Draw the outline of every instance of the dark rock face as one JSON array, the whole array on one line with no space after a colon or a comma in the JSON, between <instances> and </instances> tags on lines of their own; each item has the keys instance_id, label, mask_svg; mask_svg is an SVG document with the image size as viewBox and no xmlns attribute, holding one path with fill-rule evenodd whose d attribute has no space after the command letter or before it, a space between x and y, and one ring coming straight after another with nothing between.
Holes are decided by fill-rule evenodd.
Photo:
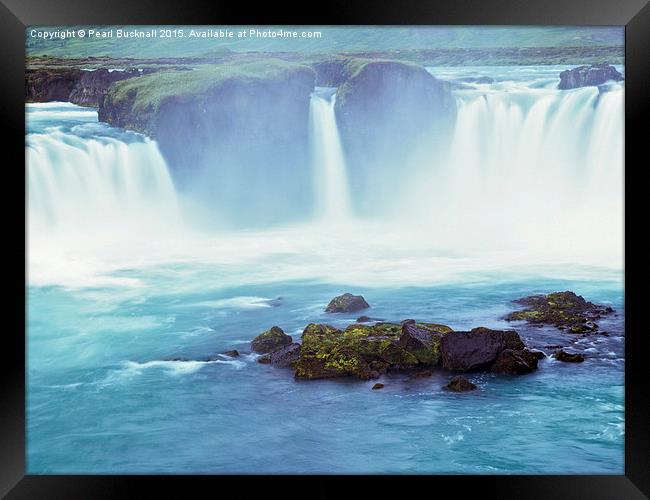
<instances>
[{"instance_id":1,"label":"dark rock face","mask_svg":"<svg viewBox=\"0 0 650 500\"><path fill-rule=\"evenodd\" d=\"M606 63L587 66L581 66L560 72L560 82L557 89L563 90L589 86L597 86L609 81L619 81L623 80L623 76L612 66Z\"/></svg>"},{"instance_id":2,"label":"dark rock face","mask_svg":"<svg viewBox=\"0 0 650 500\"><path fill-rule=\"evenodd\" d=\"M251 349L253 352L265 354L266 353L270 353L279 349L292 343L292 337L285 334L283 330L277 326L273 326L272 328L264 332L255 338L251 343Z\"/></svg>"},{"instance_id":3,"label":"dark rock face","mask_svg":"<svg viewBox=\"0 0 650 500\"><path fill-rule=\"evenodd\" d=\"M449 390L456 392L463 392L472 391L478 387L462 376L455 376L449 382L446 387Z\"/></svg>"},{"instance_id":4,"label":"dark rock face","mask_svg":"<svg viewBox=\"0 0 650 500\"><path fill-rule=\"evenodd\" d=\"M549 324L561 329L565 329L570 333L586 333L596 331L598 327L596 321L603 316L613 313L612 307L600 306L587 301L583 297L568 291L526 297L513 301L527 307L523 310L512 312L504 318L509 321L522 320L532 324Z\"/></svg>"},{"instance_id":5,"label":"dark rock face","mask_svg":"<svg viewBox=\"0 0 650 500\"><path fill-rule=\"evenodd\" d=\"M237 357L241 354L236 350L230 350L223 353L227 356L233 357Z\"/></svg>"},{"instance_id":6,"label":"dark rock face","mask_svg":"<svg viewBox=\"0 0 650 500\"><path fill-rule=\"evenodd\" d=\"M349 68L350 58L337 57L333 57L323 60L314 62L310 65L316 73L316 85L324 87L338 87L344 83L349 78L350 74Z\"/></svg>"},{"instance_id":7,"label":"dark rock face","mask_svg":"<svg viewBox=\"0 0 650 500\"><path fill-rule=\"evenodd\" d=\"M115 82L130 78L136 77L140 75L138 69L132 69L124 71L114 71L110 72L106 69L99 69L92 71L83 71L78 81L69 96L69 101L79 105L96 106L102 101L110 85Z\"/></svg>"},{"instance_id":8,"label":"dark rock face","mask_svg":"<svg viewBox=\"0 0 650 500\"><path fill-rule=\"evenodd\" d=\"M298 360L300 355L300 344L296 343L292 343L264 355L258 359L258 362L271 364L280 367L293 367Z\"/></svg>"},{"instance_id":9,"label":"dark rock face","mask_svg":"<svg viewBox=\"0 0 650 500\"><path fill-rule=\"evenodd\" d=\"M378 390L384 388L384 384L381 383L377 383L373 385L372 390Z\"/></svg>"},{"instance_id":10,"label":"dark rock face","mask_svg":"<svg viewBox=\"0 0 650 500\"><path fill-rule=\"evenodd\" d=\"M326 308L325 311L329 313L353 312L368 308L370 307L363 297L350 294L349 292L332 299Z\"/></svg>"},{"instance_id":11,"label":"dark rock face","mask_svg":"<svg viewBox=\"0 0 650 500\"><path fill-rule=\"evenodd\" d=\"M27 69L25 76L25 86L26 100L33 102L64 101L68 101L70 94L79 80L83 72L81 70L69 68L58 68L56 69Z\"/></svg>"},{"instance_id":12,"label":"dark rock face","mask_svg":"<svg viewBox=\"0 0 650 500\"><path fill-rule=\"evenodd\" d=\"M383 205L390 204L394 198L394 185L388 181L395 172L395 165L399 165L400 175L406 175L417 166L406 161L422 144L435 150L448 140L452 132L456 114L456 105L452 95L450 84L437 79L420 66L396 61L356 60L347 65L349 76L339 87L336 95L335 112L348 164L355 167L349 171L351 190L360 193L372 193L372 196L356 196L353 202L360 213L376 215L378 206L377 200L381 198Z\"/></svg>"},{"instance_id":13,"label":"dark rock face","mask_svg":"<svg viewBox=\"0 0 650 500\"><path fill-rule=\"evenodd\" d=\"M91 71L85 71L74 68L53 68L51 69L26 69L26 100L33 102L63 101L86 106L98 106L106 94L110 85L114 82L139 76L140 74L136 68L123 71L110 71L104 68Z\"/></svg>"},{"instance_id":14,"label":"dark rock face","mask_svg":"<svg viewBox=\"0 0 650 500\"><path fill-rule=\"evenodd\" d=\"M492 372L505 374L520 375L530 373L537 369L539 356L545 357L539 350L534 352L527 349L518 350L504 349L499 355L491 369Z\"/></svg>"},{"instance_id":15,"label":"dark rock face","mask_svg":"<svg viewBox=\"0 0 650 500\"><path fill-rule=\"evenodd\" d=\"M561 350L554 353L553 357L559 361L577 363L582 363L585 359L584 355L577 353L576 354L568 353L562 350Z\"/></svg>"},{"instance_id":16,"label":"dark rock face","mask_svg":"<svg viewBox=\"0 0 650 500\"><path fill-rule=\"evenodd\" d=\"M452 371L466 371L489 368L495 362L503 350L509 349L518 351L524 349L525 346L515 331L511 330L492 330L481 327L467 332L450 332L442 337L441 347L443 368Z\"/></svg>"}]
</instances>

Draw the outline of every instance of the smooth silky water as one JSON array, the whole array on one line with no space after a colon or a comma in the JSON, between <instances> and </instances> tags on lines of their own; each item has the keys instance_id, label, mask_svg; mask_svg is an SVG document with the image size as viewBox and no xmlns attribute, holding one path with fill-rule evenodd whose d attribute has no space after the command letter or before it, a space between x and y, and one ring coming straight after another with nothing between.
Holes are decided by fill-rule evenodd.
<instances>
[{"instance_id":1,"label":"smooth silky water","mask_svg":"<svg viewBox=\"0 0 650 500\"><path fill-rule=\"evenodd\" d=\"M60 103L27 105L28 218L27 469L29 473L623 473L624 461L624 352L622 252L622 85L601 93L595 88L554 91L560 68L480 68L430 68L439 78L480 75L493 76L497 81L456 92L458 111L453 139L442 155L416 154L422 166L417 179L395 179L405 193L396 212L371 221L355 215L346 181L348 170L336 125L333 89L317 89L312 96L309 125L313 151L315 219L261 230L206 231L192 223L192 214L154 140L98 123L96 110ZM600 323L609 336L587 336L571 346L590 356L581 365L542 360L537 372L521 377L469 374L480 390L458 395L442 389L451 375L438 371L431 378L411 380L401 375L383 375L384 390L370 390L375 381L342 380L296 381L290 371L260 364L249 351L249 341L274 324L297 339L308 322L324 322L343 327L363 313L393 322L409 318L447 324L456 329L509 326L501 318L514 307L509 301L525 295L570 289L594 302L612 305L618 314ZM530 346L552 353L551 345L570 345L574 338L553 329L513 325ZM326 315L323 308L333 296L347 291L363 294L373 308L356 314ZM243 352L239 358L218 355L231 348Z\"/></svg>"}]
</instances>

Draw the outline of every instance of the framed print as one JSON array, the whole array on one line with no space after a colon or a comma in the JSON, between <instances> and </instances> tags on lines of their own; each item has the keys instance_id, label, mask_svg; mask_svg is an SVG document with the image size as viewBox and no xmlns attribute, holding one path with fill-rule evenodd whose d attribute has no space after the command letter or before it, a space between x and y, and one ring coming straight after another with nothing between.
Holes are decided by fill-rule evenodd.
<instances>
[{"instance_id":1,"label":"framed print","mask_svg":"<svg viewBox=\"0 0 650 500\"><path fill-rule=\"evenodd\" d=\"M414 3L407 8L354 1L337 13L239 12L196 4L180 12L173 2L130 4L9 2L3 7L4 101L12 153L6 170L23 173L7 186L24 184L24 219L18 223L24 242L24 273L14 266L24 287L24 322L20 322L4 383L3 490L11 498L111 498L159 483L168 495L193 481L237 484L241 476L333 489L339 477L414 482L420 487L470 485L503 498L645 498L648 493L647 387L640 378L645 341L639 322L641 293L630 220L638 219L633 182L647 104L649 6L632 0L622 3L554 2L523 7L517 2Z\"/></svg>"}]
</instances>

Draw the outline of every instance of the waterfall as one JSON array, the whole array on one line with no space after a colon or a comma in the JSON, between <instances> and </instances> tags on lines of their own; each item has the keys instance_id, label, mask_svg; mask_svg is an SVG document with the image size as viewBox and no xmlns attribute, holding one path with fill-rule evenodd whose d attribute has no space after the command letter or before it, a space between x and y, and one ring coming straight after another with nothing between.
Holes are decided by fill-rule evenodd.
<instances>
[{"instance_id":1,"label":"waterfall","mask_svg":"<svg viewBox=\"0 0 650 500\"><path fill-rule=\"evenodd\" d=\"M336 89L317 87L311 96L310 109L310 136L316 193L316 204L319 215L329 221L341 220L349 216L349 194L345 158L338 129L334 110L336 94Z\"/></svg>"},{"instance_id":2,"label":"waterfall","mask_svg":"<svg viewBox=\"0 0 650 500\"><path fill-rule=\"evenodd\" d=\"M353 255L363 258L352 270L362 274L382 262L397 269L415 256L427 258L439 252L449 255L518 254L513 264L524 258L537 263L537 255L551 255L563 261L604 263L621 269L623 233L623 84L614 84L602 89L591 87L560 91L552 87L518 81L475 86L455 91L457 114L449 142L422 134L424 143L399 164L379 163L371 175L382 175L392 188L390 200L377 196L370 183L360 183L355 196L377 198L377 213L367 218L352 217L347 167L334 111L336 88L316 88L311 97L309 127L312 166L306 165L314 190L313 199L296 200L287 187L288 174L278 174L270 161L266 188L293 212L306 212L305 206L317 206L316 217L307 225L280 223L245 238L236 231L203 227L197 220L222 216L214 206L193 203L192 191L182 190L183 224L180 220L180 197L156 141L97 122L97 111L63 103L28 105L26 143L30 280L38 271L43 283L69 279L72 267L106 274L109 259L118 270L141 262L180 258L193 262L199 258L224 262L267 255L275 270L277 254L318 255L333 266L354 262ZM425 265L407 265L408 276L426 277ZM232 185L232 191L248 204L245 185ZM352 271L335 268L330 273L349 278ZM217 166L208 173L222 183ZM249 229L233 218L232 227ZM377 238L358 238L362 231ZM326 272L320 263L312 272Z\"/></svg>"},{"instance_id":3,"label":"waterfall","mask_svg":"<svg viewBox=\"0 0 650 500\"><path fill-rule=\"evenodd\" d=\"M565 91L511 84L491 86L457 93L458 114L452 141L446 151L422 163L421 174L412 182L408 200L403 205L402 217L409 221L418 212L417 223L433 231L441 240L472 248L501 248L514 243L520 248L584 252L592 253L605 249L613 254L620 254L623 232L623 85L615 84L606 89L588 87Z\"/></svg>"},{"instance_id":4,"label":"waterfall","mask_svg":"<svg viewBox=\"0 0 650 500\"><path fill-rule=\"evenodd\" d=\"M175 190L165 162L155 142L136 134L125 132L97 123L96 112L71 105L33 105L28 108L28 123L36 132L27 135L27 146L28 210L30 229L39 234L105 234L109 232L145 232L164 223L167 227L178 219L178 207Z\"/></svg>"}]
</instances>

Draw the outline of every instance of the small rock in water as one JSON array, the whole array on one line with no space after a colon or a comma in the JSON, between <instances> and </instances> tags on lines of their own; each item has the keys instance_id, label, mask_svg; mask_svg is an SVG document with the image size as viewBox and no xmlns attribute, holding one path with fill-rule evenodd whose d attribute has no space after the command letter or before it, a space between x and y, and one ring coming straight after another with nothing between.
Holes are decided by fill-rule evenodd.
<instances>
[{"instance_id":1,"label":"small rock in water","mask_svg":"<svg viewBox=\"0 0 650 500\"><path fill-rule=\"evenodd\" d=\"M624 79L621 73L617 71L614 67L606 63L594 64L588 66L581 66L560 72L560 82L557 89L563 90L589 86L597 86L609 81L620 81Z\"/></svg>"},{"instance_id":2,"label":"small rock in water","mask_svg":"<svg viewBox=\"0 0 650 500\"><path fill-rule=\"evenodd\" d=\"M236 350L230 350L225 352L224 351L224 355L231 357L237 357L241 354Z\"/></svg>"},{"instance_id":3,"label":"small rock in water","mask_svg":"<svg viewBox=\"0 0 650 500\"><path fill-rule=\"evenodd\" d=\"M447 385L446 388L452 391L457 392L464 392L474 390L477 386L462 376L454 376Z\"/></svg>"},{"instance_id":4,"label":"small rock in water","mask_svg":"<svg viewBox=\"0 0 650 500\"><path fill-rule=\"evenodd\" d=\"M345 293L332 299L324 311L330 313L349 312L353 312L368 308L370 307L363 297L359 295L353 295L349 293Z\"/></svg>"},{"instance_id":5,"label":"small rock in water","mask_svg":"<svg viewBox=\"0 0 650 500\"><path fill-rule=\"evenodd\" d=\"M559 361L576 363L580 363L585 360L585 356L582 354L575 353L577 354L568 353L565 351L561 350L554 353L553 357Z\"/></svg>"},{"instance_id":6,"label":"small rock in water","mask_svg":"<svg viewBox=\"0 0 650 500\"><path fill-rule=\"evenodd\" d=\"M383 320L363 315L356 319L356 322L359 323L372 322L383 321Z\"/></svg>"},{"instance_id":7,"label":"small rock in water","mask_svg":"<svg viewBox=\"0 0 650 500\"><path fill-rule=\"evenodd\" d=\"M292 343L292 337L284 333L282 329L274 325L272 328L264 332L255 338L251 343L251 350L254 352L264 354L272 352Z\"/></svg>"},{"instance_id":8,"label":"small rock in water","mask_svg":"<svg viewBox=\"0 0 650 500\"><path fill-rule=\"evenodd\" d=\"M569 291L551 293L546 295L536 295L526 297L513 301L527 307L509 314L504 318L508 321L525 321L531 324L545 325L552 325L559 329L565 329L571 333L577 334L594 332L599 329L596 320L615 311L610 306L602 306L586 301L583 297Z\"/></svg>"},{"instance_id":9,"label":"small rock in water","mask_svg":"<svg viewBox=\"0 0 650 500\"><path fill-rule=\"evenodd\" d=\"M384 384L381 383L377 383L373 385L372 390L377 390L381 389L385 387Z\"/></svg>"}]
</instances>

